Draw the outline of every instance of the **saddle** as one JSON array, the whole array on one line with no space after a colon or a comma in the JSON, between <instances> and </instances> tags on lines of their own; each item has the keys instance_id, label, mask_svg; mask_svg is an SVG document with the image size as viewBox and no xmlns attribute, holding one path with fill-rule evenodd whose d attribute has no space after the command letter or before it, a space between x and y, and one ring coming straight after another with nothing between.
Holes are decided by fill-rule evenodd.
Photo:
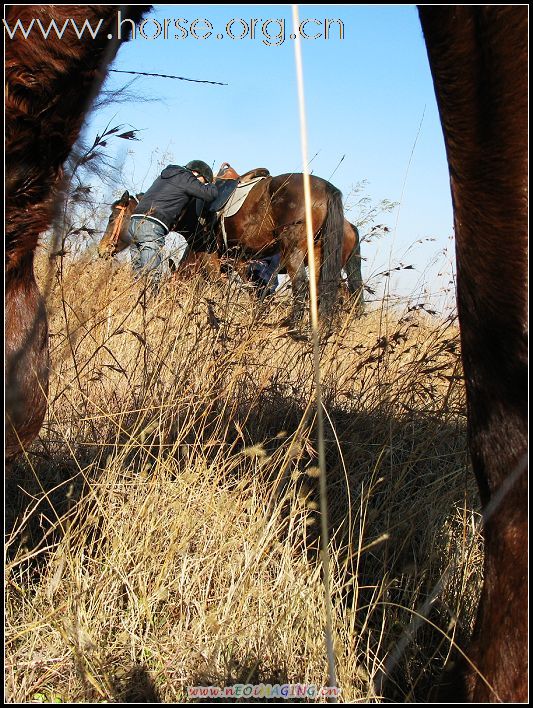
<instances>
[{"instance_id":1,"label":"saddle","mask_svg":"<svg viewBox=\"0 0 533 708\"><path fill-rule=\"evenodd\" d=\"M218 189L218 197L210 203L208 209L211 212L219 212L227 203L239 184L239 178L220 178L216 177L215 183Z\"/></svg>"},{"instance_id":2,"label":"saddle","mask_svg":"<svg viewBox=\"0 0 533 708\"><path fill-rule=\"evenodd\" d=\"M215 182L219 191L219 195L214 201L209 204L209 212L220 212L226 205L236 190L238 186L246 185L260 178L270 176L269 170L265 168L255 168L240 176L228 163L224 163L218 173Z\"/></svg>"},{"instance_id":3,"label":"saddle","mask_svg":"<svg viewBox=\"0 0 533 708\"><path fill-rule=\"evenodd\" d=\"M217 175L217 180L239 180L240 184L244 184L259 177L266 177L270 176L269 170L265 168L255 168L241 175L240 176L229 163L223 163Z\"/></svg>"}]
</instances>

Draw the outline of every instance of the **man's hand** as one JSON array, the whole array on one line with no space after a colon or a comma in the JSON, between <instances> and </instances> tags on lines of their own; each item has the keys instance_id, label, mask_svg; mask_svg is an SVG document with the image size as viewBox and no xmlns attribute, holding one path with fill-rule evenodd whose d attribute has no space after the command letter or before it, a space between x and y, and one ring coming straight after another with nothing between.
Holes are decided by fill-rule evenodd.
<instances>
[{"instance_id":1,"label":"man's hand","mask_svg":"<svg viewBox=\"0 0 533 708\"><path fill-rule=\"evenodd\" d=\"M197 172L193 170L192 172L195 176L202 184L206 184L206 179L201 175Z\"/></svg>"}]
</instances>

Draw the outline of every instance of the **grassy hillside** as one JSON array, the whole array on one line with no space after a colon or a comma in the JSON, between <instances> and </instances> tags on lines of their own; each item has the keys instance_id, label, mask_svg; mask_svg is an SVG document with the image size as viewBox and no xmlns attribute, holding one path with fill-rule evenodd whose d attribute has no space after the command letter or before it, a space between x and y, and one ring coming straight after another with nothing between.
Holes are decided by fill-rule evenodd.
<instances>
[{"instance_id":1,"label":"grassy hillside","mask_svg":"<svg viewBox=\"0 0 533 708\"><path fill-rule=\"evenodd\" d=\"M41 286L49 289L52 371L49 411L38 441L13 467L7 493L6 685L8 702L70 702L193 701L187 687L244 684L327 684L324 594L317 542L320 525L311 343L290 337L280 323L290 307L290 293L280 293L261 311L247 289L195 279L166 286L158 297L146 303L127 266L83 260L57 265L50 277L43 253L38 263ZM375 302L359 320L347 301L335 332L321 348L327 424L327 465L331 542L334 642L341 701L426 700L450 648L450 638L464 639L471 629L479 589L482 549L474 528L479 503L467 459L464 398L457 327L453 324L400 304L393 308ZM423 605L430 609L413 629Z\"/></svg>"}]
</instances>

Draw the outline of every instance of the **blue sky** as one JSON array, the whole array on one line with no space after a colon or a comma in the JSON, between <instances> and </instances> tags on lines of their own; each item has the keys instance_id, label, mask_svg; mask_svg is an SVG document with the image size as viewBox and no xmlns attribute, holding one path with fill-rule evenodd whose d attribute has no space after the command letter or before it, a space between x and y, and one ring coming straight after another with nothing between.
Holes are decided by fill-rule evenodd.
<instances>
[{"instance_id":1,"label":"blue sky","mask_svg":"<svg viewBox=\"0 0 533 708\"><path fill-rule=\"evenodd\" d=\"M375 205L383 199L401 203L399 208L376 219L392 229L387 236L364 246L363 276L369 280L382 270L402 263L415 266L415 270L400 271L392 280L391 289L403 295L415 292L421 279L436 291L450 278L439 278L440 266L429 266L436 254L446 248L451 255L452 208L443 140L425 47L415 6L300 5L300 20L315 20L304 27L309 35L324 31L319 19L341 19L344 36L340 39L338 23L331 25L329 38L302 39L309 145L313 173L330 180L343 191L348 208L357 200L350 196L356 184L366 181L363 192ZM259 165L269 168L272 174L301 170L297 91L290 5L156 5L145 19L144 34L151 37L164 20L179 20L188 37L175 40L174 35L184 35L170 22L167 38L146 39L140 36L122 47L112 68L177 75L226 83L221 86L157 78L138 78L132 90L151 101L111 106L93 113L88 124L88 138L110 122L138 129L141 142L112 141L108 149L118 163L123 164L124 184L104 198L116 197L124 186L136 192L148 188L164 162L183 164L192 159L202 159L217 168L225 160L242 172ZM116 88L129 81L129 76L111 73L107 88ZM197 37L206 33L212 24L212 37L197 40L189 33L194 19ZM242 39L228 37L226 25L233 20L230 29L235 36L246 34ZM255 38L250 37L251 20L255 18ZM266 20L272 20L265 28L272 40L261 32ZM357 208L346 215L357 221ZM281 42L282 21L285 22L285 40Z\"/></svg>"}]
</instances>

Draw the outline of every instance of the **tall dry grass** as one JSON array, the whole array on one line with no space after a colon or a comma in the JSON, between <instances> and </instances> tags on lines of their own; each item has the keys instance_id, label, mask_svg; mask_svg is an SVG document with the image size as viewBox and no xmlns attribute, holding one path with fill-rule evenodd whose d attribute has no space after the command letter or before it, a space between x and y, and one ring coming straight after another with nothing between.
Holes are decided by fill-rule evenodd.
<instances>
[{"instance_id":1,"label":"tall dry grass","mask_svg":"<svg viewBox=\"0 0 533 708\"><path fill-rule=\"evenodd\" d=\"M9 702L190 702L186 687L243 684L327 684L324 636L325 612L318 544L319 515L311 343L290 337L279 325L290 305L290 295L281 294L263 311L244 288L195 280L177 283L146 303L127 266L81 260L55 267L49 298L52 368L49 411L38 441L14 470L7 497L6 685ZM322 361L327 422L327 452L335 655L342 701L426 700L450 649L450 640L468 637L477 603L482 549L473 527L479 505L467 460L464 400L456 326L419 311L375 305L359 320L347 302L335 333L322 346ZM38 266L45 286L47 259L42 254ZM426 604L430 611L417 623L418 611Z\"/></svg>"}]
</instances>

